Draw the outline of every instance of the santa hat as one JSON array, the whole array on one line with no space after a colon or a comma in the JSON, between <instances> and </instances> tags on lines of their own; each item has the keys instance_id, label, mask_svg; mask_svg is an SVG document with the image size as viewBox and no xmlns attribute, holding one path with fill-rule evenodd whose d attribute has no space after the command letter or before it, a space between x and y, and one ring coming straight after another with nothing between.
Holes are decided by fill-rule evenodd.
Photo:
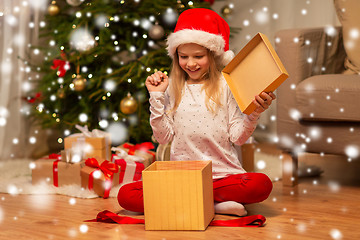
<instances>
[{"instance_id":1,"label":"santa hat","mask_svg":"<svg viewBox=\"0 0 360 240\"><path fill-rule=\"evenodd\" d=\"M178 46L182 44L191 43L195 43L207 48L220 58L223 65L227 65L234 57L234 53L229 48L229 43L230 29L226 21L215 12L211 10L202 8L196 8L187 10L180 14L174 32L170 34L167 40L167 47L168 53L171 58L174 58Z\"/></svg>"}]
</instances>

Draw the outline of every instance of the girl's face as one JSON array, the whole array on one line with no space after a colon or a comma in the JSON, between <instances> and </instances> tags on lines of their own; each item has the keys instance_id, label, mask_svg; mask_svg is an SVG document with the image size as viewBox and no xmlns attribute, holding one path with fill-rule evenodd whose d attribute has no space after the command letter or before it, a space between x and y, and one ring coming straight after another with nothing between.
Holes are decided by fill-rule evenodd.
<instances>
[{"instance_id":1,"label":"girl's face","mask_svg":"<svg viewBox=\"0 0 360 240\"><path fill-rule=\"evenodd\" d=\"M188 83L201 83L204 78L204 76L208 73L210 64L209 61L208 50L204 47L194 43L190 43L186 44L178 46L179 65L187 74L189 76Z\"/></svg>"}]
</instances>

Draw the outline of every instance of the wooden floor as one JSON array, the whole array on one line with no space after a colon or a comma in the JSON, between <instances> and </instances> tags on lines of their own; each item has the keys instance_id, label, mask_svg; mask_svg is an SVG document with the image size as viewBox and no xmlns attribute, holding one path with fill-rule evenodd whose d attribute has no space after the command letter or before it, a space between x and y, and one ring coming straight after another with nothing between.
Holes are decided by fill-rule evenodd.
<instances>
[{"instance_id":1,"label":"wooden floor","mask_svg":"<svg viewBox=\"0 0 360 240\"><path fill-rule=\"evenodd\" d=\"M56 195L16 195L0 194L0 239L86 239L122 239L126 240L135 239L204 239L208 240L215 239L292 239L360 239L360 161L348 162L344 160L324 158L324 161L318 161L326 172L321 177L300 179L300 183L296 188L283 187L281 181L274 183L274 190L268 199L262 203L246 206L250 214L263 214L268 220L264 227L256 228L208 227L206 231L144 231L144 225L122 225L102 223L84 223L83 220L95 218L98 212L106 209L111 211L123 213L114 198L106 199L74 199L66 196ZM217 215L215 219L228 219L233 217ZM311 157L307 159L311 162Z\"/></svg>"}]
</instances>

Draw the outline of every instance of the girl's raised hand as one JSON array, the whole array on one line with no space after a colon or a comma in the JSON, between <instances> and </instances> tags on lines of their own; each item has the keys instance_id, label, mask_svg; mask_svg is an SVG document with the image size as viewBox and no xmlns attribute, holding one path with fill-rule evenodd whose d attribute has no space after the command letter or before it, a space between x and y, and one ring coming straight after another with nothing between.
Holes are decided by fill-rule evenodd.
<instances>
[{"instance_id":1,"label":"girl's raised hand","mask_svg":"<svg viewBox=\"0 0 360 240\"><path fill-rule=\"evenodd\" d=\"M276 97L274 93L273 92L265 93L267 92L262 92L262 93L256 96L255 95L255 100L253 100L253 102L257 107L254 111L258 113L262 113L263 112L267 109L268 109L272 102L272 101L276 99Z\"/></svg>"},{"instance_id":2,"label":"girl's raised hand","mask_svg":"<svg viewBox=\"0 0 360 240\"><path fill-rule=\"evenodd\" d=\"M169 83L168 76L164 73L160 71L157 72L147 77L145 84L149 92L165 92L165 91L167 88Z\"/></svg>"}]
</instances>

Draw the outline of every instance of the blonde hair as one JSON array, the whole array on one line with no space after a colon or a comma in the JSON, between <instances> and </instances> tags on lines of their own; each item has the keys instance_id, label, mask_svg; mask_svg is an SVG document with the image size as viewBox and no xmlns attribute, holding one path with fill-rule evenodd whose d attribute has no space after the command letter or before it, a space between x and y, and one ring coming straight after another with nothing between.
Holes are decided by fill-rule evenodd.
<instances>
[{"instance_id":1,"label":"blonde hair","mask_svg":"<svg viewBox=\"0 0 360 240\"><path fill-rule=\"evenodd\" d=\"M202 77L206 79L201 89L204 90L206 95L205 103L208 110L214 114L215 114L220 106L222 106L221 99L221 92L222 90L220 85L221 73L221 68L223 67L220 63L219 57L216 57L212 51L208 50L209 66L209 72ZM174 104L171 112L176 111L181 101L183 95L185 83L187 76L186 72L180 67L179 62L179 58L177 50L173 59L170 75L171 80L169 84L169 88L170 94L174 99Z\"/></svg>"}]
</instances>

